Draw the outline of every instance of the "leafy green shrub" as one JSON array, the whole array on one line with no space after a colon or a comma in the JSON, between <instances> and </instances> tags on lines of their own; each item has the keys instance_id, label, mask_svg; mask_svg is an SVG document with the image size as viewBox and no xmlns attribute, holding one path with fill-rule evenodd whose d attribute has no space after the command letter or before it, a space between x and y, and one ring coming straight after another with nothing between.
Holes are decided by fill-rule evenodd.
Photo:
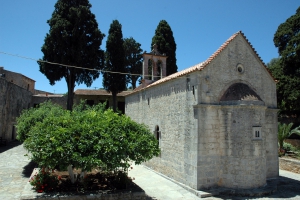
<instances>
[{"instance_id":1,"label":"leafy green shrub","mask_svg":"<svg viewBox=\"0 0 300 200\"><path fill-rule=\"evenodd\" d=\"M284 142L283 145L283 149L286 151L293 151L294 148L295 150L294 146L289 143Z\"/></svg>"},{"instance_id":2,"label":"leafy green shrub","mask_svg":"<svg viewBox=\"0 0 300 200\"><path fill-rule=\"evenodd\" d=\"M48 101L43 103L37 108L32 108L25 110L22 111L21 115L17 119L17 137L16 137L19 141L24 142L27 138L30 131L32 127L34 127L36 123L41 122L50 115L57 116L58 116L64 113L64 110L59 106L55 104L51 103L51 101Z\"/></svg>"},{"instance_id":3,"label":"leafy green shrub","mask_svg":"<svg viewBox=\"0 0 300 200\"><path fill-rule=\"evenodd\" d=\"M126 171L130 165L129 163L133 161L137 164L148 160L155 156L159 155L159 150L158 143L148 128L144 125L138 124L125 115L119 115L110 109L106 110L102 104L92 107L80 105L74 108L72 112L65 110L49 103L42 105L38 108L22 113L18 121L18 126L23 128L21 132L25 135L24 140L24 146L30 153L31 158L41 167L45 167L53 169L57 167L64 169L71 165L84 171L91 171L93 168L100 167L109 171ZM29 122L27 118L31 118L32 126L29 126ZM29 130L26 134L24 130Z\"/></svg>"},{"instance_id":4,"label":"leafy green shrub","mask_svg":"<svg viewBox=\"0 0 300 200\"><path fill-rule=\"evenodd\" d=\"M295 134L300 135L300 127L294 128L296 129L291 129L293 125L293 123L288 124L280 123L279 121L278 126L278 138L279 148L282 149L283 149L283 144L285 139L289 138L291 135L295 133Z\"/></svg>"}]
</instances>

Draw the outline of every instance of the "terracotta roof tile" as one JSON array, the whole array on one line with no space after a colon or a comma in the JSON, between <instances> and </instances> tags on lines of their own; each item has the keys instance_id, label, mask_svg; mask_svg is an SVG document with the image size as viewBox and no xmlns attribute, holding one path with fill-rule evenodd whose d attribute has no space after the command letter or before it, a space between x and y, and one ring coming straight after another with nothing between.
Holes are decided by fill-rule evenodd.
<instances>
[{"instance_id":1,"label":"terracotta roof tile","mask_svg":"<svg viewBox=\"0 0 300 200\"><path fill-rule=\"evenodd\" d=\"M258 58L269 73L274 80L276 82L275 78L272 75L269 70L264 63L260 57L256 52L256 51L248 40L245 36L240 30L239 32L238 32L234 34L220 46L220 48L210 56L207 60L196 65L176 73L175 73L163 78L156 81L155 82L144 87L141 87L141 85L135 89L132 93L126 94L127 95L134 93L143 89L145 89L162 83L188 74L197 71L201 71L226 48L231 41L239 35L242 35L252 49L255 53Z\"/></svg>"}]
</instances>

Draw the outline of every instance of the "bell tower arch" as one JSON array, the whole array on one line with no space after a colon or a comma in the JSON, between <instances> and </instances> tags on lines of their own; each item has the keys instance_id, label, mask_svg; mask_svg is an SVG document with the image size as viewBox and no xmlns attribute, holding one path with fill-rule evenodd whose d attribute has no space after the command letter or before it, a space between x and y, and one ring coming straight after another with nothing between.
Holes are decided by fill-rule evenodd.
<instances>
[{"instance_id":1,"label":"bell tower arch","mask_svg":"<svg viewBox=\"0 0 300 200\"><path fill-rule=\"evenodd\" d=\"M143 56L143 73L142 80L147 83L156 81L166 76L166 61L167 57L165 54L161 54L157 49L157 45L155 44L154 43L152 51L149 53L144 52L142 56Z\"/></svg>"}]
</instances>

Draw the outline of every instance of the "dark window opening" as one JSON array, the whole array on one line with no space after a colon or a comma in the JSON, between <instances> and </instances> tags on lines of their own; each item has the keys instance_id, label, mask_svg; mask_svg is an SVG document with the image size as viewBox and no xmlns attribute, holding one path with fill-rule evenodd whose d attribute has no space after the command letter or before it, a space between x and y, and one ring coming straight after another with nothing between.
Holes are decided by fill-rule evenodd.
<instances>
[{"instance_id":1,"label":"dark window opening","mask_svg":"<svg viewBox=\"0 0 300 200\"><path fill-rule=\"evenodd\" d=\"M89 106L93 106L94 104L94 100L87 100L86 102Z\"/></svg>"},{"instance_id":2,"label":"dark window opening","mask_svg":"<svg viewBox=\"0 0 300 200\"><path fill-rule=\"evenodd\" d=\"M125 102L118 102L118 109L123 113L121 114L125 114Z\"/></svg>"},{"instance_id":3,"label":"dark window opening","mask_svg":"<svg viewBox=\"0 0 300 200\"><path fill-rule=\"evenodd\" d=\"M159 127L157 124L155 127L155 136L158 141L160 140L160 134Z\"/></svg>"},{"instance_id":4,"label":"dark window opening","mask_svg":"<svg viewBox=\"0 0 300 200\"><path fill-rule=\"evenodd\" d=\"M155 80L158 80L162 78L161 74L162 76L162 62L160 59L157 63L157 67L156 71L157 69L156 76Z\"/></svg>"},{"instance_id":5,"label":"dark window opening","mask_svg":"<svg viewBox=\"0 0 300 200\"><path fill-rule=\"evenodd\" d=\"M260 132L259 131L255 131L255 137L259 138L260 136Z\"/></svg>"},{"instance_id":6,"label":"dark window opening","mask_svg":"<svg viewBox=\"0 0 300 200\"><path fill-rule=\"evenodd\" d=\"M153 62L150 58L148 61L148 78L149 80L153 80L153 75L152 77L153 71Z\"/></svg>"}]
</instances>

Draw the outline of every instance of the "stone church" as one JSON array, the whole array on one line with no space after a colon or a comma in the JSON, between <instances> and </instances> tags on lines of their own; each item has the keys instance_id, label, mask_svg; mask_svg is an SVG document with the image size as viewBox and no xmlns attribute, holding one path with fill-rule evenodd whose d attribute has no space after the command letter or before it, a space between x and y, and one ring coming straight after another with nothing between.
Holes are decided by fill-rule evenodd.
<instances>
[{"instance_id":1,"label":"stone church","mask_svg":"<svg viewBox=\"0 0 300 200\"><path fill-rule=\"evenodd\" d=\"M277 148L277 117L276 82L250 43L242 32L236 32L223 45L205 61L166 77L166 68L167 56L159 53L155 47L150 53L144 53L143 74L142 84L131 93L125 96L125 113L137 122L146 124L153 132L159 143L161 154L144 164L171 178L187 185L195 189L202 189L216 186L239 189L247 189L260 187L266 185L267 179L279 177L279 170Z\"/></svg>"}]
</instances>

